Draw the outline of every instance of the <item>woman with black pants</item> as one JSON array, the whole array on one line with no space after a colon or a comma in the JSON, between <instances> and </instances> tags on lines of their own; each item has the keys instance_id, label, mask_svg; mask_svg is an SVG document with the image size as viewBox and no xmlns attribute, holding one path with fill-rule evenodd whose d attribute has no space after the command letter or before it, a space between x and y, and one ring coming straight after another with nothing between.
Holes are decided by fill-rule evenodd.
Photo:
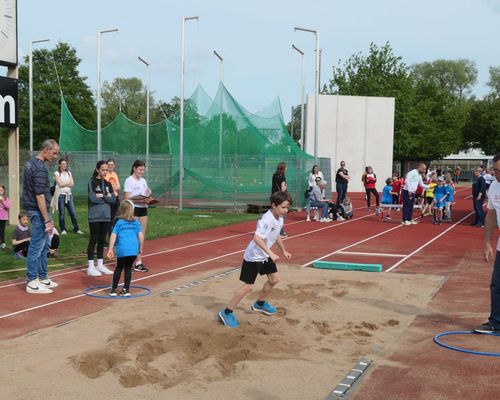
<instances>
[{"instance_id":1,"label":"woman with black pants","mask_svg":"<svg viewBox=\"0 0 500 400\"><path fill-rule=\"evenodd\" d=\"M364 185L366 194L366 198L368 211L371 211L371 204L370 193L375 197L376 205L376 212L378 213L380 212L379 197L378 190L377 192L376 186L377 178L375 173L374 175L373 169L370 165L365 168L365 172L362 176L362 181Z\"/></svg>"},{"instance_id":2,"label":"woman with black pants","mask_svg":"<svg viewBox=\"0 0 500 400\"><path fill-rule=\"evenodd\" d=\"M87 250L88 266L87 274L90 276L100 276L103 274L113 274L113 272L103 265L104 246L111 219L111 205L117 201L111 184L105 180L108 170L108 164L103 159L97 163L92 177L88 185L88 202L89 208L88 217L90 232L90 236ZM97 243L97 265L94 264L94 249Z\"/></svg>"}]
</instances>

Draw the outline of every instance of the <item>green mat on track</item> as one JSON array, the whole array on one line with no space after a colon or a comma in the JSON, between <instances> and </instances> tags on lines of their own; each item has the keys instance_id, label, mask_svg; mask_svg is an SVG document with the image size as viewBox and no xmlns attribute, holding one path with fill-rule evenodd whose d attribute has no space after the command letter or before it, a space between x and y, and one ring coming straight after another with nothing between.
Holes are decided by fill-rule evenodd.
<instances>
[{"instance_id":1,"label":"green mat on track","mask_svg":"<svg viewBox=\"0 0 500 400\"><path fill-rule=\"evenodd\" d=\"M351 263L343 262L321 261L317 261L313 263L313 268L323 269L346 270L355 271L378 272L382 271L382 264L373 264Z\"/></svg>"}]
</instances>

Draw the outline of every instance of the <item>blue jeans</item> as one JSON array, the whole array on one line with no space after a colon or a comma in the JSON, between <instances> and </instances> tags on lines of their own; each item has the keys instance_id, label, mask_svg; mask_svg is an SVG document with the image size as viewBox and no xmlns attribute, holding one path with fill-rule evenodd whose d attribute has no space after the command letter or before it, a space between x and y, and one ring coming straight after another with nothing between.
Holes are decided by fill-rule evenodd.
<instances>
[{"instance_id":1,"label":"blue jeans","mask_svg":"<svg viewBox=\"0 0 500 400\"><path fill-rule=\"evenodd\" d=\"M59 219L59 224L61 231L66 230L65 219L65 207L68 208L68 212L70 216L72 223L73 227L73 231L76 232L79 230L78 224L77 222L75 209L73 201L73 195L69 196L69 201L65 203L66 197L65 195L59 195L58 199Z\"/></svg>"},{"instance_id":2,"label":"blue jeans","mask_svg":"<svg viewBox=\"0 0 500 400\"><path fill-rule=\"evenodd\" d=\"M410 196L409 192L406 190L402 190L403 203L403 207L402 218L403 222L412 220L413 213L414 199L414 195Z\"/></svg>"},{"instance_id":3,"label":"blue jeans","mask_svg":"<svg viewBox=\"0 0 500 400\"><path fill-rule=\"evenodd\" d=\"M496 255L491 282L490 288L491 298L491 313L489 319L490 324L496 329L500 329L500 251L497 250Z\"/></svg>"},{"instance_id":4,"label":"blue jeans","mask_svg":"<svg viewBox=\"0 0 500 400\"><path fill-rule=\"evenodd\" d=\"M317 207L319 211L320 208L322 213L321 215L321 218L328 218L329 212L328 204L324 202L316 201L312 201L310 204L311 207Z\"/></svg>"},{"instance_id":5,"label":"blue jeans","mask_svg":"<svg viewBox=\"0 0 500 400\"><path fill-rule=\"evenodd\" d=\"M47 257L50 246L50 241L49 236L45 230L44 219L39 211L29 211L27 212L31 225L31 232L32 234L29 246L29 250L26 261L27 275L27 280L30 281L34 280L38 277L43 280L48 278L47 267Z\"/></svg>"},{"instance_id":6,"label":"blue jeans","mask_svg":"<svg viewBox=\"0 0 500 400\"><path fill-rule=\"evenodd\" d=\"M484 225L485 223L485 218L483 208L483 199L479 200L475 198L473 198L473 204L475 215L475 220L474 224L479 225Z\"/></svg>"},{"instance_id":7,"label":"blue jeans","mask_svg":"<svg viewBox=\"0 0 500 400\"><path fill-rule=\"evenodd\" d=\"M338 183L337 181L336 186L337 195L336 204L337 206L341 205L341 204L345 198L347 193L347 184L343 183Z\"/></svg>"}]
</instances>

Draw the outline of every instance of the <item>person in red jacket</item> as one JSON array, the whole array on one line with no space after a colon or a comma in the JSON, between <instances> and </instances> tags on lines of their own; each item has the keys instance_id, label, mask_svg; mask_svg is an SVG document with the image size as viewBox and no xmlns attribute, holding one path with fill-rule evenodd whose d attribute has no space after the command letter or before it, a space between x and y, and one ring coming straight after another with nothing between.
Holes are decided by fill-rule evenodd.
<instances>
[{"instance_id":1,"label":"person in red jacket","mask_svg":"<svg viewBox=\"0 0 500 400\"><path fill-rule=\"evenodd\" d=\"M376 174L374 174L373 169L370 165L365 168L365 172L362 176L362 181L365 188L368 211L371 211L371 198L370 194L374 195L376 202L376 212L378 213L380 212L379 201L379 196L378 192L376 188L376 183L377 181Z\"/></svg>"},{"instance_id":2,"label":"person in red jacket","mask_svg":"<svg viewBox=\"0 0 500 400\"><path fill-rule=\"evenodd\" d=\"M393 198L392 204L400 204L400 197L403 179L399 177L397 173L393 173L392 178L392 185L391 183L392 188L392 192L396 194L392 194L392 200Z\"/></svg>"}]
</instances>

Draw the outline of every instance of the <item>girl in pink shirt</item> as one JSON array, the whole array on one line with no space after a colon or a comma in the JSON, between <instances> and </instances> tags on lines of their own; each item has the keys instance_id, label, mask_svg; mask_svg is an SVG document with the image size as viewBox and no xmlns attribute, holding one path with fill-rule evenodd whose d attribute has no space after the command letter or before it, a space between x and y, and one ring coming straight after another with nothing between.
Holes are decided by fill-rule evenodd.
<instances>
[{"instance_id":1,"label":"girl in pink shirt","mask_svg":"<svg viewBox=\"0 0 500 400\"><path fill-rule=\"evenodd\" d=\"M5 241L5 232L6 226L9 216L10 201L7 197L5 193L5 186L0 185L0 246L3 250L6 246Z\"/></svg>"}]
</instances>

